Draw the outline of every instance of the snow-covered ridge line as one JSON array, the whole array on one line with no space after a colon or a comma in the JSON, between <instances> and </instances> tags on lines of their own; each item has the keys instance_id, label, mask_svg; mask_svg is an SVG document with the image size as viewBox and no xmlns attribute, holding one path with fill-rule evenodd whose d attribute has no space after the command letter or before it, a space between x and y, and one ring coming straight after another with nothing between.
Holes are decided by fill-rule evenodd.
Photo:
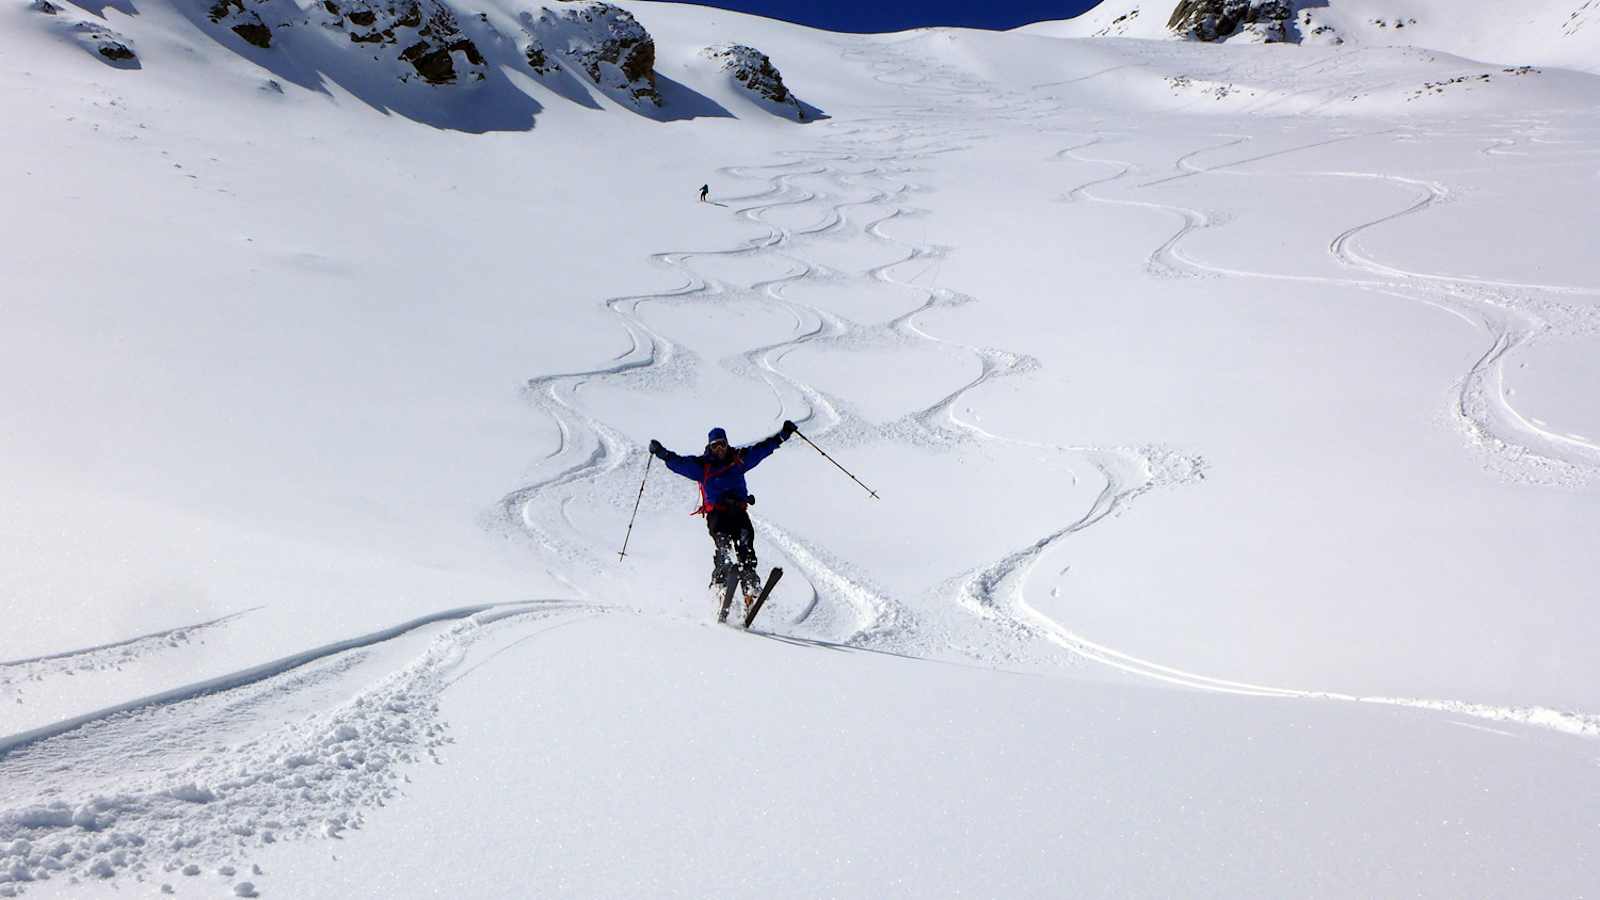
<instances>
[{"instance_id":1,"label":"snow-covered ridge line","mask_svg":"<svg viewBox=\"0 0 1600 900\"><path fill-rule=\"evenodd\" d=\"M493 603L453 608L415 618L381 630L321 646L232 673L159 692L34 729L0 738L0 763L12 752L35 743L62 735L96 721L134 710L178 703L209 694L238 688L279 675L326 657L390 640L427 625L443 621L462 619L498 608L534 608L539 604L555 601L543 600L512 603Z\"/></svg>"}]
</instances>

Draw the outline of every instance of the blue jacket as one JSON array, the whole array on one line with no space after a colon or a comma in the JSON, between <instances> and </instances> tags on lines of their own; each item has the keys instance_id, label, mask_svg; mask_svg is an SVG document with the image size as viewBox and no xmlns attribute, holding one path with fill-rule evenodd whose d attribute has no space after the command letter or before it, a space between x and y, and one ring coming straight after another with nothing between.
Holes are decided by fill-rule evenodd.
<instances>
[{"instance_id":1,"label":"blue jacket","mask_svg":"<svg viewBox=\"0 0 1600 900\"><path fill-rule=\"evenodd\" d=\"M709 507L725 503L744 505L749 494L744 475L771 455L786 440L780 432L752 445L734 449L732 459L720 464L706 455L682 456L664 449L658 455L669 469L679 475L700 483L703 497L701 511L708 511Z\"/></svg>"}]
</instances>

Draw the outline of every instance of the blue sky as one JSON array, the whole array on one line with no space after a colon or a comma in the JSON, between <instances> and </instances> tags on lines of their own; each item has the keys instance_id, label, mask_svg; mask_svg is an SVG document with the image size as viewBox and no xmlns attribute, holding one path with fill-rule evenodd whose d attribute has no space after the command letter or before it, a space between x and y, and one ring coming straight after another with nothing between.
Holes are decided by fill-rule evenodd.
<instances>
[{"instance_id":1,"label":"blue sky","mask_svg":"<svg viewBox=\"0 0 1600 900\"><path fill-rule=\"evenodd\" d=\"M1068 18L1095 6L1098 0L998 0L994 2L945 0L698 0L698 5L730 9L836 31L863 32L896 31L919 26L943 25L1003 29L1041 20Z\"/></svg>"}]
</instances>

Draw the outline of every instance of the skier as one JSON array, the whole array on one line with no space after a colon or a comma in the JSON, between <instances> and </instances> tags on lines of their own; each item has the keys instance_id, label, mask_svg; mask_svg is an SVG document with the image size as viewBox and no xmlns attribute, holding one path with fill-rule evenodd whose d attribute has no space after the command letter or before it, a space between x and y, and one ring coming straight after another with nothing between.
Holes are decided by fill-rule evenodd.
<instances>
[{"instance_id":1,"label":"skier","mask_svg":"<svg viewBox=\"0 0 1600 900\"><path fill-rule=\"evenodd\" d=\"M736 574L744 595L747 614L762 586L756 571L756 556L753 544L754 530L746 509L755 499L748 492L744 474L768 457L798 429L794 422L786 420L779 432L757 443L741 448L730 447L724 428L716 427L709 431L704 453L699 456L682 456L665 449L657 440L650 440L649 451L675 473L699 483L702 503L694 515L705 515L708 529L714 543L713 568L710 585L716 592L726 589L730 575Z\"/></svg>"},{"instance_id":2,"label":"skier","mask_svg":"<svg viewBox=\"0 0 1600 900\"><path fill-rule=\"evenodd\" d=\"M703 184L699 191L699 202L707 202L708 198L709 190L708 184Z\"/></svg>"}]
</instances>

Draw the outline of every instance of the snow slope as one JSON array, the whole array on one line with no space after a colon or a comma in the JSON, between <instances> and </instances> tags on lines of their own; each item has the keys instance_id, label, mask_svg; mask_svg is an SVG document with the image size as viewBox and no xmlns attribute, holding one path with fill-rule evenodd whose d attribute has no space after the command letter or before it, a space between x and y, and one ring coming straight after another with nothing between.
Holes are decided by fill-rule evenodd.
<instances>
[{"instance_id":1,"label":"snow slope","mask_svg":"<svg viewBox=\"0 0 1600 900\"><path fill-rule=\"evenodd\" d=\"M1590 0L1520 0L1514 3L1466 2L1459 0L1288 0L1293 15L1290 39L1314 45L1340 44L1349 48L1412 47L1441 51L1499 64L1559 66L1593 72L1600 68L1600 4ZM1022 26L1020 32L1061 37L1125 37L1168 39L1176 36L1167 28L1178 3L1173 0L1106 0L1077 18Z\"/></svg>"},{"instance_id":2,"label":"snow slope","mask_svg":"<svg viewBox=\"0 0 1600 900\"><path fill-rule=\"evenodd\" d=\"M1592 536L1599 520L1600 268L1592 255L1600 79L1556 68L1526 72L1418 49L1090 40L949 30L846 37L694 6L627 4L653 41L656 105L608 70L532 69L516 4L456 17L483 57L483 81L426 85L382 53L373 67L293 25L276 49L245 44L180 3L137 0L131 5L1 10L0 104L30 140L5 144L4 275L6 534L0 569L0 896L123 896L127 891L278 896L1171 896L1583 896L1600 877L1594 846L1600 704ZM652 438L689 453L713 423L754 441L788 418L874 487L876 502L796 440L751 475L762 559L787 571L753 636L712 625L693 484L651 470L626 559L616 556ZM729 44L767 54L807 121L746 92L705 49ZM138 53L136 70L79 45L71 22L102 23Z\"/></svg>"}]
</instances>

